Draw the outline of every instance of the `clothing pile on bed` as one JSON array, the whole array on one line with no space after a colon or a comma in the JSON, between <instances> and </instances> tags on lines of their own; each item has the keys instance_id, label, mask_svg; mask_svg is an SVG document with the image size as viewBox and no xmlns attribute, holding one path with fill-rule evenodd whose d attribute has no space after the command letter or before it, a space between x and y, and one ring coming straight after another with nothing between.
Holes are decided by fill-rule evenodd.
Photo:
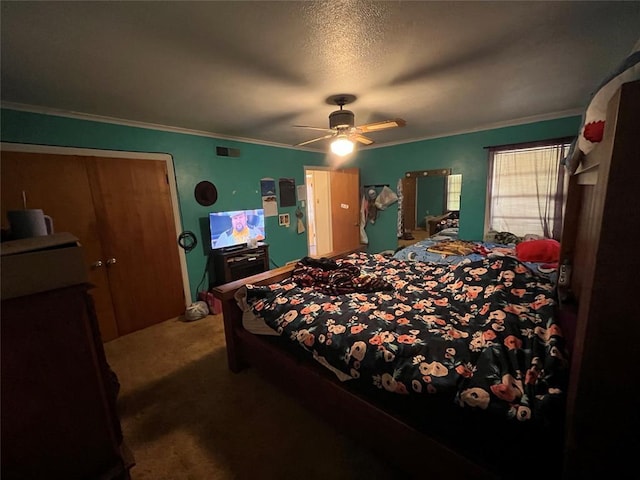
<instances>
[{"instance_id":1,"label":"clothing pile on bed","mask_svg":"<svg viewBox=\"0 0 640 480\"><path fill-rule=\"evenodd\" d=\"M473 242L461 240L442 240L427 248L428 251L445 255L468 255L476 251L477 245ZM478 253L483 253L481 252L475 252Z\"/></svg>"},{"instance_id":2,"label":"clothing pile on bed","mask_svg":"<svg viewBox=\"0 0 640 480\"><path fill-rule=\"evenodd\" d=\"M371 292L381 290L389 290L393 288L391 284L380 277L363 274L358 267L350 263L343 263L339 264L335 261L327 258L316 259L309 257L303 257L296 265L292 273L292 278L295 283L304 287L312 287L321 292L331 295L336 295L359 292Z\"/></svg>"}]
</instances>

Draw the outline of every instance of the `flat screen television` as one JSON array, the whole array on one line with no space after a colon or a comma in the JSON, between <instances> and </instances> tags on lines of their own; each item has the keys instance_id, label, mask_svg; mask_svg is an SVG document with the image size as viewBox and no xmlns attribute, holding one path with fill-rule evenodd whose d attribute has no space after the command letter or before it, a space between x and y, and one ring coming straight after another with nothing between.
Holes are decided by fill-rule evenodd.
<instances>
[{"instance_id":1,"label":"flat screen television","mask_svg":"<svg viewBox=\"0 0 640 480\"><path fill-rule=\"evenodd\" d=\"M239 210L209 213L210 236L211 246L212 249L226 249L231 250L245 246L254 242L265 240L264 213L264 209L251 209L249 210Z\"/></svg>"}]
</instances>

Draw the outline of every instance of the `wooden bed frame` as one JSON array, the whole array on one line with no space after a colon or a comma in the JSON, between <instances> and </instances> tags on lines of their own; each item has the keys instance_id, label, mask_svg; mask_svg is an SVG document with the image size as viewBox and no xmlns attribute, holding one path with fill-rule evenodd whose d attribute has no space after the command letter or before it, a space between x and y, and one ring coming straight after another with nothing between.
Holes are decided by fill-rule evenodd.
<instances>
[{"instance_id":1,"label":"wooden bed frame","mask_svg":"<svg viewBox=\"0 0 640 480\"><path fill-rule=\"evenodd\" d=\"M635 466L640 436L640 401L636 381L640 380L639 358L640 309L634 303L640 295L638 241L634 229L640 225L640 209L634 204L640 182L640 80L623 85L610 101L603 140L584 160L570 180L560 258L570 263L571 273L569 287L561 292L561 317L575 322L564 429L558 453L563 479L605 477ZM263 284L278 282L289 276L294 267L290 265L214 288L213 293L222 303L229 369L235 372L251 366L337 427L389 458L390 452L376 441L381 433L404 446L396 461L405 468L415 465L416 471L406 473L425 476L423 462L402 462L408 454L428 461L430 478L501 478L491 466L479 462L414 428L409 424L349 390L328 371L313 362L306 362L274 347L268 340L245 331L242 326L242 313L235 303L234 294L244 283ZM554 473L551 469L546 478L553 478Z\"/></svg>"}]
</instances>

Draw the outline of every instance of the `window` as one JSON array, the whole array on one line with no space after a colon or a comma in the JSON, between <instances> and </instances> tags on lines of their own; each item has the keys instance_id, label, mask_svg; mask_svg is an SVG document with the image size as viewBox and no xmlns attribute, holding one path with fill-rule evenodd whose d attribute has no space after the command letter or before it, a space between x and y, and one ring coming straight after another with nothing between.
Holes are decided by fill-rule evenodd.
<instances>
[{"instance_id":1,"label":"window","mask_svg":"<svg viewBox=\"0 0 640 480\"><path fill-rule=\"evenodd\" d=\"M559 240L561 232L568 178L564 173L563 159L568 152L570 144L567 140L562 140L520 146L498 147L490 149L489 177L487 211L488 226L489 230L510 232L521 237L527 234L534 234Z\"/></svg>"},{"instance_id":2,"label":"window","mask_svg":"<svg viewBox=\"0 0 640 480\"><path fill-rule=\"evenodd\" d=\"M462 174L447 175L446 198L446 211L459 211L460 209L461 184L462 182Z\"/></svg>"}]
</instances>

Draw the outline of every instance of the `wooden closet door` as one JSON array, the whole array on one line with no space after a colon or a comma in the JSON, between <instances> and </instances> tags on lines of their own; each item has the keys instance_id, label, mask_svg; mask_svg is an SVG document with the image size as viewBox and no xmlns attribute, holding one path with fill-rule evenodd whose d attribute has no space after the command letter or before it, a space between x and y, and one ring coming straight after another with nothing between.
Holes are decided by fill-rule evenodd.
<instances>
[{"instance_id":1,"label":"wooden closet door","mask_svg":"<svg viewBox=\"0 0 640 480\"><path fill-rule=\"evenodd\" d=\"M356 167L347 169L330 171L331 205L331 217L333 237L333 252L345 251L358 248L360 245L360 229L359 231L360 217L359 178L359 171Z\"/></svg>"},{"instance_id":2,"label":"wooden closet door","mask_svg":"<svg viewBox=\"0 0 640 480\"><path fill-rule=\"evenodd\" d=\"M23 208L23 190L27 200L27 208L39 208L52 217L55 232L68 232L76 236L81 243L90 283L94 285L91 294L94 299L95 306L103 342L116 338L119 334L115 318L106 267L94 267L95 262L104 259L102 244L100 240L90 187L84 158L63 155L1 151L1 193L2 227L9 228L6 211Z\"/></svg>"},{"instance_id":3,"label":"wooden closet door","mask_svg":"<svg viewBox=\"0 0 640 480\"><path fill-rule=\"evenodd\" d=\"M93 157L87 165L96 215L100 219L98 227L105 249L105 258L118 324L119 333L123 335L180 315L184 312L185 301L178 250L176 231L173 216L165 161Z\"/></svg>"}]
</instances>

